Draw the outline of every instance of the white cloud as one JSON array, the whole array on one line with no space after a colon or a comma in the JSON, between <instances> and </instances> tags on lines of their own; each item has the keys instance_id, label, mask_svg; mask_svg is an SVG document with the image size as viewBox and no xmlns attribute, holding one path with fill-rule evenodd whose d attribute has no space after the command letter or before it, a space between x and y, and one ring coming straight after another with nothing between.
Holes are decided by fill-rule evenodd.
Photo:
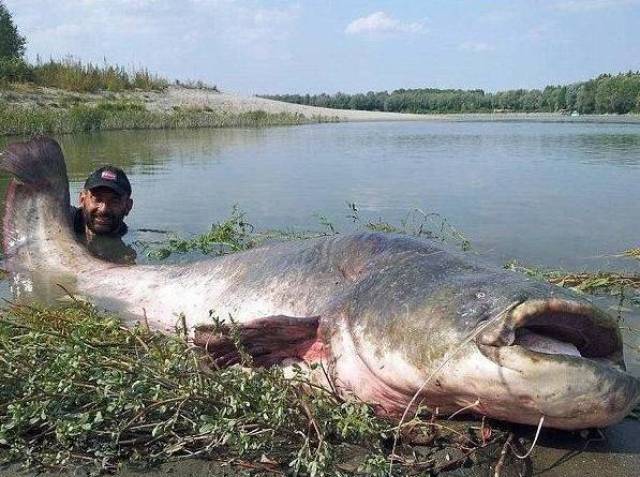
<instances>
[{"instance_id":1,"label":"white cloud","mask_svg":"<svg viewBox=\"0 0 640 477\"><path fill-rule=\"evenodd\" d=\"M418 33L424 31L424 21L412 22L403 22L394 18L382 11L378 11L366 16L355 19L345 28L345 33L353 35L366 34L383 34L406 33Z\"/></svg>"},{"instance_id":2,"label":"white cloud","mask_svg":"<svg viewBox=\"0 0 640 477\"><path fill-rule=\"evenodd\" d=\"M225 50L224 54L261 60L287 58L289 46L287 40L299 16L300 8L296 3L264 7L259 1L236 2L232 0L187 0L180 2L163 0L7 0L10 10L14 11L22 33L28 37L27 51L30 57L39 54L44 57L60 57L71 54L85 60L96 60L106 56L109 61L130 63L157 58L159 63L165 57L187 56L192 53L204 56L209 52Z\"/></svg>"},{"instance_id":3,"label":"white cloud","mask_svg":"<svg viewBox=\"0 0 640 477\"><path fill-rule=\"evenodd\" d=\"M607 9L632 5L636 5L640 4L640 0L565 0L554 5L553 8L557 10L573 12L581 12Z\"/></svg>"},{"instance_id":4,"label":"white cloud","mask_svg":"<svg viewBox=\"0 0 640 477\"><path fill-rule=\"evenodd\" d=\"M467 41L459 45L459 50L469 51L478 53L491 51L495 50L495 47L491 45L484 42Z\"/></svg>"}]
</instances>

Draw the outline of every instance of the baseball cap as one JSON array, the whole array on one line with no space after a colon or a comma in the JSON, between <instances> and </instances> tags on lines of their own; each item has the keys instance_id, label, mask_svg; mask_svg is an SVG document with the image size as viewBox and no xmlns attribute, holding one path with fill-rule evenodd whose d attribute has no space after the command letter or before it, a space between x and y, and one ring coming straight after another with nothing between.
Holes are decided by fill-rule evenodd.
<instances>
[{"instance_id":1,"label":"baseball cap","mask_svg":"<svg viewBox=\"0 0 640 477\"><path fill-rule=\"evenodd\" d=\"M99 187L106 187L111 189L120 195L131 195L132 189L129 181L123 170L114 166L108 165L99 168L90 174L85 182L84 187L87 190Z\"/></svg>"}]
</instances>

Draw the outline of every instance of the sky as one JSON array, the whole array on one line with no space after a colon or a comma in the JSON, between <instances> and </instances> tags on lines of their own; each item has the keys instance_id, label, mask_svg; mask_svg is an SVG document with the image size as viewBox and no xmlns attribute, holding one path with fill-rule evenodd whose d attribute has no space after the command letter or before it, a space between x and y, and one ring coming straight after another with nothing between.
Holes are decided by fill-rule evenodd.
<instances>
[{"instance_id":1,"label":"sky","mask_svg":"<svg viewBox=\"0 0 640 477\"><path fill-rule=\"evenodd\" d=\"M146 68L171 80L201 80L225 91L253 94L344 92L350 93L424 87L499 90L522 88L542 88L548 84L564 84L587 79L601 74L640 69L640 0L416 0L412 1L308 0L3 0L26 39L28 59L73 57L85 61L123 65L128 68Z\"/></svg>"}]
</instances>

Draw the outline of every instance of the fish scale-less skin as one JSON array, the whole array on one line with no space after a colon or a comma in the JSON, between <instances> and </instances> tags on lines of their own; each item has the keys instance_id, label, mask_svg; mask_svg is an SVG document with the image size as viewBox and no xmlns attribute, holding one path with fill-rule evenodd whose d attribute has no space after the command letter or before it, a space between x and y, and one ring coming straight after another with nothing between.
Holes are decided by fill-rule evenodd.
<instances>
[{"instance_id":1,"label":"fish scale-less skin","mask_svg":"<svg viewBox=\"0 0 640 477\"><path fill-rule=\"evenodd\" d=\"M289 361L320 362L330 381L323 383L346 396L353 395L372 404L380 413L399 416L410 406L424 405L448 414L466 406L472 412L521 423L536 424L543 415L547 426L570 429L607 425L623 418L639 399L640 382L623 371L622 340L615 321L574 293L483 263L472 255L453 251L437 242L390 234L364 233L276 244L183 266L118 266L95 259L75 241L68 216L69 195L63 156L54 140L40 138L25 144L11 145L2 160L3 167L20 179L11 182L4 220L6 266L18 282L27 274L44 274L71 286L69 291L87 296L99 306L120 313L127 322L146 318L151 327L171 332L185 321L191 331L200 325L211 325L211 314L235 320L244 346L258 364L271 365ZM546 345L564 341L583 355L542 354L517 343L519 329L533 334ZM227 364L238 362L227 335L203 332L199 335L214 359Z\"/></svg>"}]
</instances>

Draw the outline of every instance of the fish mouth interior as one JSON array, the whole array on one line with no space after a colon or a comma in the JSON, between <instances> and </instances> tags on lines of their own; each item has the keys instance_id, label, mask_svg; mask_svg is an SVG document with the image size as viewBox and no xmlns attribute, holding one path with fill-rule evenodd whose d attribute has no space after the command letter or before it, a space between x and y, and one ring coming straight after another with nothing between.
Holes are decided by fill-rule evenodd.
<instances>
[{"instance_id":1,"label":"fish mouth interior","mask_svg":"<svg viewBox=\"0 0 640 477\"><path fill-rule=\"evenodd\" d=\"M548 300L529 300L516 307L498 329L490 330L480 336L478 343L491 346L521 346L532 352L547 354L565 355L600 360L612 361L618 364L622 364L622 339L616 323L613 319L590 305L567 300L552 299Z\"/></svg>"}]
</instances>

